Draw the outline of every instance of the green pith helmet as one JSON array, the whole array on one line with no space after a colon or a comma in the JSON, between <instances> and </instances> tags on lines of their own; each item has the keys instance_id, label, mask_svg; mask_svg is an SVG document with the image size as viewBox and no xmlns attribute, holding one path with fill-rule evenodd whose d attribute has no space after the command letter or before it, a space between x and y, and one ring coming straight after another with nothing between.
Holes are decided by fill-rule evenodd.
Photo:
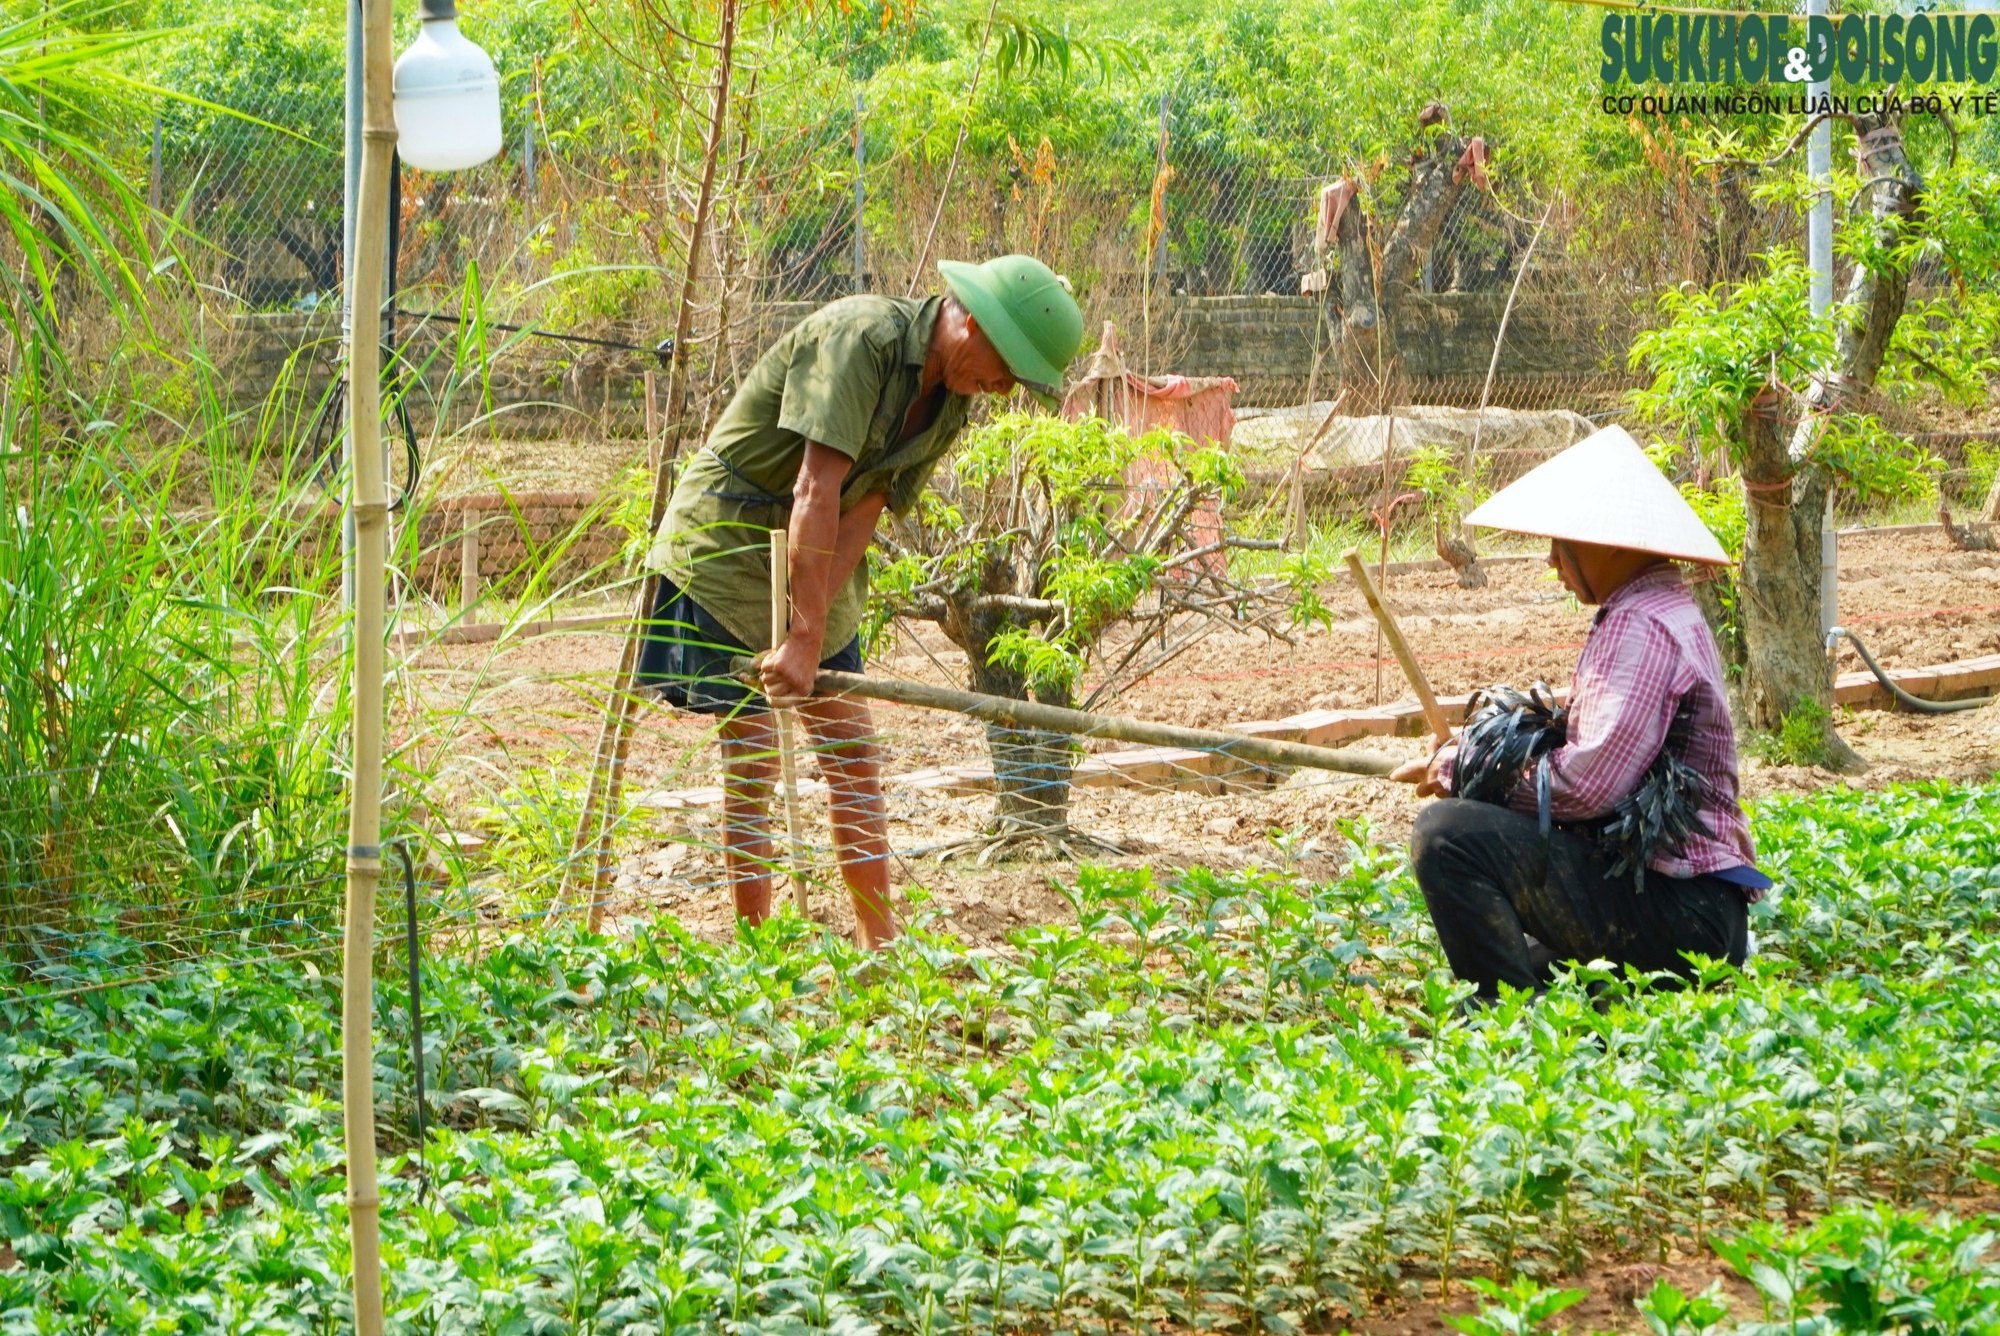
<instances>
[{"instance_id":1,"label":"green pith helmet","mask_svg":"<svg viewBox=\"0 0 2000 1336\"><path fill-rule=\"evenodd\" d=\"M1065 282L1038 259L1019 254L1000 257L978 265L943 260L938 266L952 293L976 321L1022 386L1048 408L1057 408L1066 367L1082 343L1084 318Z\"/></svg>"}]
</instances>

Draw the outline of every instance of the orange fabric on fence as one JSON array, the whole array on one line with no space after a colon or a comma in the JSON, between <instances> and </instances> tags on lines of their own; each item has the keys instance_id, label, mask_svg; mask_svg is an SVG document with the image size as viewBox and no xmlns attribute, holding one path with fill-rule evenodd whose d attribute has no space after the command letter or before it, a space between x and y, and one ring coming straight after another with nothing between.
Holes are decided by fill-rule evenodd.
<instances>
[{"instance_id":1,"label":"orange fabric on fence","mask_svg":"<svg viewBox=\"0 0 2000 1336\"><path fill-rule=\"evenodd\" d=\"M1126 369L1113 323L1106 321L1100 346L1093 354L1083 379L1068 394L1061 409L1064 416L1073 419L1095 415L1120 424L1135 435L1163 427L1190 438L1198 446L1227 445L1234 427L1232 396L1238 385L1229 377L1139 376ZM1166 491L1174 481L1173 467L1163 460L1138 460L1126 471L1125 482L1134 492ZM1188 531L1194 548L1218 544L1222 535L1219 508L1211 505L1198 508L1189 516ZM1218 551L1202 559L1201 564L1217 574L1227 567L1227 553Z\"/></svg>"}]
</instances>

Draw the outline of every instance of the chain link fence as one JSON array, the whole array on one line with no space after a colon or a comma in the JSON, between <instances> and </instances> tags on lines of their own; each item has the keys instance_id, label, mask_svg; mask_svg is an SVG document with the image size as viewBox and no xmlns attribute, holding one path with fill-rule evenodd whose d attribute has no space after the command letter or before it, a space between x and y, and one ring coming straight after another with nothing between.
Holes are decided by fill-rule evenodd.
<instances>
[{"instance_id":1,"label":"chain link fence","mask_svg":"<svg viewBox=\"0 0 2000 1336\"><path fill-rule=\"evenodd\" d=\"M827 44L854 41L847 15L823 10L765 30L735 73L715 160L708 227L686 283L714 100L711 55L657 67L666 91L632 102L633 70L611 69L618 86L580 91L578 72L501 52L510 137L496 161L449 177L403 172L395 200L397 389L427 450L445 435L486 439L618 437L637 472L667 433L656 348L689 295L687 436L697 437L770 338L819 304L852 292L930 292L937 260L1033 251L1071 278L1096 336L1111 326L1133 372L1229 378L1251 485L1235 516L1257 533L1296 536L1307 507L1336 528L1394 496L1422 442L1411 409L1496 409L1474 437L1495 486L1620 408L1636 380L1625 353L1667 287L1744 277L1762 250L1798 240L1797 210L1756 194L1761 169L1646 170L1595 192L1515 167L1506 128L1410 106L1400 149L1365 157L1331 143L1323 126L1246 136L1194 99L1094 93L1069 118L1056 97L1046 136L1006 134L981 99L1018 95L992 64L914 112L891 91L828 75ZM549 478L545 492L473 496L424 474L398 518L397 716L412 778L399 810L425 839L414 851L418 917L438 931L501 931L557 912L550 899L527 903L491 870L551 884L565 873L578 795L631 576L632 498ZM276 420L329 456L336 437L343 270L341 56L333 37L281 26L235 41L233 64L185 58L160 80L213 106L168 101L134 133L154 201L181 224L178 259L237 408L286 401ZM337 940L337 832L330 827L191 901L187 889L224 862L197 851L252 848L259 832L213 802L191 826L162 795L135 813L101 811L105 763L23 766L0 783L0 835L11 840L0 937L25 978L79 988L95 973L208 955L323 949ZM691 897L726 889L706 735L680 734L632 785L680 824L620 869L620 897L665 877ZM1243 819L1251 801L1303 809L1321 797L1216 755L1092 760L1083 774L1121 776L1102 820L1138 826L1151 798ZM899 789L921 832L898 845L906 855L976 840L977 820L944 802L982 781L956 773ZM930 771L977 768L979 742L935 722L899 725L889 740ZM1323 456L1310 480L1298 455L1314 429L1332 412L1356 419L1354 457ZM147 866L89 867L68 846L84 827L153 852ZM1320 666L1369 678L1361 649L1345 644ZM808 849L820 890L838 893L830 848ZM1397 534L1397 556L1428 558L1431 529ZM524 629L599 620L523 651ZM592 117L601 104L648 107L658 123ZM334 657L321 655L315 689L336 697ZM299 764L337 782L333 750ZM332 598L327 539L312 588ZM622 834L651 819L638 802ZM1548 671L1574 647L1550 643Z\"/></svg>"},{"instance_id":2,"label":"chain link fence","mask_svg":"<svg viewBox=\"0 0 2000 1336\"><path fill-rule=\"evenodd\" d=\"M1207 104L1096 96L1088 146L994 134L969 87L914 125L907 107L870 108L863 93L818 87L825 25L803 19L766 37L773 48L737 84L715 183L715 212L699 266L694 357L704 396L723 395L770 335L811 306L854 291L923 292L935 287L935 260L1029 250L1072 278L1092 323L1114 322L1136 371L1236 377L1240 403L1265 408L1333 395L1353 375L1340 345L1354 256L1315 241L1323 190L1345 179L1369 225L1360 261L1378 266L1411 201L1409 162L1354 162L1319 142L1320 130L1235 142ZM1419 161L1479 141L1482 163L1471 181L1454 181L1442 216L1423 218L1410 272L1394 276L1408 401L1477 404L1508 295L1522 282L1490 398L1499 407L1600 405L1633 381L1622 354L1662 281L1712 281L1776 238L1718 238L1742 193L1734 185L1690 193L1685 182L1631 182L1613 198L1565 199L1521 274L1542 208L1562 183L1524 178L1509 161L1504 127L1420 125L1411 105L1406 150ZM537 70L509 70L509 143L501 158L469 173L404 176L399 209L398 306L460 314L472 282L487 317L650 347L670 330L699 179L705 80L684 80L680 128L636 142L590 131L536 91ZM168 103L155 125L150 163L155 194L189 229L188 261L219 313L249 330L271 329L273 314L323 313L312 334L326 345L341 285L340 89L336 62L318 80L196 89L241 115ZM525 387L599 414L610 401L632 416L645 359L606 349L534 347L548 355ZM1324 270L1331 280L1313 295L1308 277Z\"/></svg>"}]
</instances>

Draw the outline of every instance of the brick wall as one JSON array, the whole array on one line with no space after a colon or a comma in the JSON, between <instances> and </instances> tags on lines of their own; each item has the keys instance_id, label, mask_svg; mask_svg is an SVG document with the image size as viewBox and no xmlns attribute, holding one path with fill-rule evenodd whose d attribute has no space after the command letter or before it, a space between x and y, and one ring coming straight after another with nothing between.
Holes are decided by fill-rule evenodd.
<instances>
[{"instance_id":1,"label":"brick wall","mask_svg":"<svg viewBox=\"0 0 2000 1336\"><path fill-rule=\"evenodd\" d=\"M1244 296L1176 299L1156 326L1157 363L1164 369L1191 375L1224 375L1239 381L1238 404L1272 406L1304 402L1317 339L1322 348L1318 391L1325 398L1342 382L1338 335L1331 325L1320 331L1317 303L1306 297ZM1579 407L1619 393L1635 382L1621 360L1629 331L1594 328L1574 316L1585 304L1555 295L1516 305L1498 368L1493 403L1510 408ZM1476 407L1488 367L1507 294L1481 292L1442 294L1414 299L1405 310L1404 373L1412 383L1407 402ZM1139 340L1127 335L1128 357L1137 362Z\"/></svg>"}]
</instances>

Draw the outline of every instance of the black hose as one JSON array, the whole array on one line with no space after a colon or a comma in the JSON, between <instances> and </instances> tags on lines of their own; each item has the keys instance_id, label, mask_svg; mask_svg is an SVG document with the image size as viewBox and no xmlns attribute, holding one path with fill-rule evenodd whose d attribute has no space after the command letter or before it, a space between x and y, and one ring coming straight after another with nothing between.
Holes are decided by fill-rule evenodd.
<instances>
[{"instance_id":1,"label":"black hose","mask_svg":"<svg viewBox=\"0 0 2000 1336\"><path fill-rule=\"evenodd\" d=\"M402 426L406 450L406 483L389 507L391 513L401 511L417 491L422 469L420 448L407 408L406 400L408 389L407 384L394 395L395 410ZM403 170L399 154L392 154L392 166L388 257L390 304L393 313L399 288L401 238ZM382 366L385 370L394 367L397 355L395 322L393 318L388 323L384 333Z\"/></svg>"},{"instance_id":2,"label":"black hose","mask_svg":"<svg viewBox=\"0 0 2000 1336\"><path fill-rule=\"evenodd\" d=\"M405 842L399 840L392 845L403 864L406 898L406 938L412 1074L414 1090L414 1119L415 1153L419 1169L419 1185L420 1197L428 1190L428 1176L426 1162L427 1124L427 1102L425 1084L423 1022L421 998L420 942L415 871L412 859Z\"/></svg>"},{"instance_id":3,"label":"black hose","mask_svg":"<svg viewBox=\"0 0 2000 1336\"><path fill-rule=\"evenodd\" d=\"M1993 695L1950 701L1931 701L1913 695L1894 682L1879 665L1865 645L1849 630L1843 627L1834 627L1827 634L1829 651L1839 638L1844 637L1852 644L1865 664L1882 686L1889 691L1896 702L1913 711L1928 714L1954 713L1982 707L1995 699Z\"/></svg>"}]
</instances>

